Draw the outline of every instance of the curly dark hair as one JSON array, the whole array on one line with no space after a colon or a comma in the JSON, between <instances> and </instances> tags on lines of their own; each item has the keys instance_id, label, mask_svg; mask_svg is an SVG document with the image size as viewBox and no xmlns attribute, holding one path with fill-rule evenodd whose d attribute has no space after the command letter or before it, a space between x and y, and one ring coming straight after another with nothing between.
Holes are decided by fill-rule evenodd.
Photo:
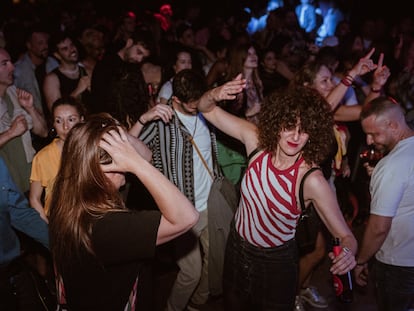
<instances>
[{"instance_id":1,"label":"curly dark hair","mask_svg":"<svg viewBox=\"0 0 414 311\"><path fill-rule=\"evenodd\" d=\"M269 151L275 151L279 140L279 133L285 129L295 128L298 121L300 121L301 131L309 134L309 140L303 149L303 157L307 163L321 164L330 154L335 140L333 130L334 122L332 113L328 103L317 91L308 87L296 86L274 92L268 96L263 103L259 116L259 142L260 148Z\"/></svg>"}]
</instances>

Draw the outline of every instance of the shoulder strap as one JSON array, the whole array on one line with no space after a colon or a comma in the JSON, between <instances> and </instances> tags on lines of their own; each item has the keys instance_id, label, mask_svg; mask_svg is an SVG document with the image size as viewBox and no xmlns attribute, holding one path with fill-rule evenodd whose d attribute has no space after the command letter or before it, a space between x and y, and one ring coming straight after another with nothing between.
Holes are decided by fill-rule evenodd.
<instances>
[{"instance_id":1,"label":"shoulder strap","mask_svg":"<svg viewBox=\"0 0 414 311\"><path fill-rule=\"evenodd\" d=\"M305 206L304 200L303 193L304 182L307 176L311 174L312 172L316 170L320 170L320 168L318 167L313 167L307 171L302 178L300 185L299 191L299 195L300 205L302 209L302 211L304 211L306 207Z\"/></svg>"},{"instance_id":2,"label":"shoulder strap","mask_svg":"<svg viewBox=\"0 0 414 311\"><path fill-rule=\"evenodd\" d=\"M259 152L262 150L258 147L254 149L248 156L248 162Z\"/></svg>"}]
</instances>

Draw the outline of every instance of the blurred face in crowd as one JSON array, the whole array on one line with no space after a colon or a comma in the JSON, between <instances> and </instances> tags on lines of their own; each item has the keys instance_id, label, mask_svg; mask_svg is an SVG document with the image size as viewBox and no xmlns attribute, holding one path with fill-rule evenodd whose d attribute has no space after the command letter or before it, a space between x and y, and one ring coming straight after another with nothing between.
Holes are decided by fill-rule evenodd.
<instances>
[{"instance_id":1,"label":"blurred face in crowd","mask_svg":"<svg viewBox=\"0 0 414 311\"><path fill-rule=\"evenodd\" d=\"M150 50L144 47L141 43L137 43L137 44L131 45L125 50L125 54L124 55L125 57L124 61L131 63L137 63L135 64L141 63L144 59L150 55ZM128 42L132 42L132 40L128 39Z\"/></svg>"},{"instance_id":2,"label":"blurred face in crowd","mask_svg":"<svg viewBox=\"0 0 414 311\"><path fill-rule=\"evenodd\" d=\"M29 54L30 55L40 59L46 60L48 56L49 52L49 48L48 44L49 36L47 33L43 32L34 32L31 37L28 41L27 43L27 47Z\"/></svg>"},{"instance_id":3,"label":"blurred face in crowd","mask_svg":"<svg viewBox=\"0 0 414 311\"><path fill-rule=\"evenodd\" d=\"M124 18L121 26L122 30L123 30L127 33L133 33L135 29L136 25L136 15L132 12L128 12Z\"/></svg>"},{"instance_id":4,"label":"blurred face in crowd","mask_svg":"<svg viewBox=\"0 0 414 311\"><path fill-rule=\"evenodd\" d=\"M332 90L334 87L334 85L332 81L332 74L330 70L324 65L322 65L319 70L315 76L315 80L313 82L312 87L318 91L322 96L326 98Z\"/></svg>"},{"instance_id":5,"label":"blurred face in crowd","mask_svg":"<svg viewBox=\"0 0 414 311\"><path fill-rule=\"evenodd\" d=\"M71 105L63 105L65 104L57 106L54 110L54 120L53 124L56 131L57 136L63 141L66 139L67 135L74 125L75 125L84 119L79 114L79 113L75 107Z\"/></svg>"},{"instance_id":6,"label":"blurred face in crowd","mask_svg":"<svg viewBox=\"0 0 414 311\"><path fill-rule=\"evenodd\" d=\"M179 40L184 46L188 46L191 47L195 45L195 40L194 33L193 29L190 28L184 31L179 39Z\"/></svg>"},{"instance_id":7,"label":"blurred face in crowd","mask_svg":"<svg viewBox=\"0 0 414 311\"><path fill-rule=\"evenodd\" d=\"M187 52L179 52L177 56L177 58L174 68L175 73L177 73L185 69L192 69L192 60L191 55Z\"/></svg>"},{"instance_id":8,"label":"blurred face in crowd","mask_svg":"<svg viewBox=\"0 0 414 311\"><path fill-rule=\"evenodd\" d=\"M66 38L61 42L57 45L57 51L58 52L54 53L56 58L61 62L70 63L77 63L78 61L78 51L75 45L71 39L70 38Z\"/></svg>"},{"instance_id":9,"label":"blurred face in crowd","mask_svg":"<svg viewBox=\"0 0 414 311\"><path fill-rule=\"evenodd\" d=\"M265 70L265 71L272 72L276 71L277 66L277 62L276 55L274 51L267 51L263 57L262 61L262 65Z\"/></svg>"},{"instance_id":10,"label":"blurred face in crowd","mask_svg":"<svg viewBox=\"0 0 414 311\"><path fill-rule=\"evenodd\" d=\"M187 115L197 115L198 111L197 106L200 100L192 100L188 102L185 102L180 100L175 96L173 96L173 108L180 112Z\"/></svg>"},{"instance_id":11,"label":"blurred face in crowd","mask_svg":"<svg viewBox=\"0 0 414 311\"><path fill-rule=\"evenodd\" d=\"M244 64L244 68L247 69L252 69L257 68L258 64L258 57L256 51L254 47L250 47L247 52L247 56L245 61Z\"/></svg>"},{"instance_id":12,"label":"blurred face in crowd","mask_svg":"<svg viewBox=\"0 0 414 311\"><path fill-rule=\"evenodd\" d=\"M9 54L5 49L1 48L0 49L0 89L5 90L8 86L12 85L14 81L13 76L14 68L15 68L11 60L11 58Z\"/></svg>"}]
</instances>

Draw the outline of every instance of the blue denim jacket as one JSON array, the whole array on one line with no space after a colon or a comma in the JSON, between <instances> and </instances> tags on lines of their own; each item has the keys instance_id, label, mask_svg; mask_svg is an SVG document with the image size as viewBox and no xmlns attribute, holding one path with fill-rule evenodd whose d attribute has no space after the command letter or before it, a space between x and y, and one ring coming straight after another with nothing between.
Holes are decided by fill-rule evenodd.
<instances>
[{"instance_id":1,"label":"blue denim jacket","mask_svg":"<svg viewBox=\"0 0 414 311\"><path fill-rule=\"evenodd\" d=\"M40 216L36 210L30 207L28 201L24 195L17 187L13 181L4 160L0 157L0 266L8 263L20 255L20 242L14 228L35 239L49 249L49 244L48 225Z\"/></svg>"}]
</instances>

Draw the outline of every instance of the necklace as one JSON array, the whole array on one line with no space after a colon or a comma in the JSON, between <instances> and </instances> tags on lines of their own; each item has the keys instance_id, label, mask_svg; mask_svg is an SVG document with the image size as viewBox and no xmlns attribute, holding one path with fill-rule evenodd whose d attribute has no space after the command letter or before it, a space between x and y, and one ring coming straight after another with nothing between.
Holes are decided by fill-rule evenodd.
<instances>
[{"instance_id":1,"label":"necklace","mask_svg":"<svg viewBox=\"0 0 414 311\"><path fill-rule=\"evenodd\" d=\"M69 75L75 74L79 72L79 66L76 66L76 68L72 70L62 69L59 70L63 73L65 73Z\"/></svg>"},{"instance_id":2,"label":"necklace","mask_svg":"<svg viewBox=\"0 0 414 311\"><path fill-rule=\"evenodd\" d=\"M196 119L194 123L194 128L192 136L193 138L194 139L197 128L197 124L199 116L198 118L198 114L194 117L196 117Z\"/></svg>"},{"instance_id":3,"label":"necklace","mask_svg":"<svg viewBox=\"0 0 414 311\"><path fill-rule=\"evenodd\" d=\"M199 117L198 112L195 116L195 119L194 123L192 125L191 122L191 118L194 117L194 116L185 115L181 113L181 115L180 117L178 111L175 110L175 114L176 116L184 126L190 134L192 139L194 138L197 128L198 121Z\"/></svg>"}]
</instances>

